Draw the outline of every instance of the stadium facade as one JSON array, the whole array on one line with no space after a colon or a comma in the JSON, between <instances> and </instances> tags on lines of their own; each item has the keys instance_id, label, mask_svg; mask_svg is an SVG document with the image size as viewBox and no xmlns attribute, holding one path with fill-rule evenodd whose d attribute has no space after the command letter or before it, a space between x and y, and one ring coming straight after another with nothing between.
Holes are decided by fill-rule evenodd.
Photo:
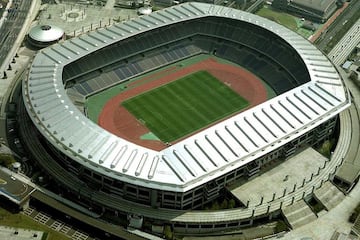
<instances>
[{"instance_id":1,"label":"stadium facade","mask_svg":"<svg viewBox=\"0 0 360 240\"><path fill-rule=\"evenodd\" d=\"M87 204L105 211L131 213L130 209L139 206L174 209L193 209L201 207L218 197L226 185L238 179L246 179L256 176L265 164L279 158L285 159L295 153L297 149L317 144L333 134L338 114L351 105L349 94L335 67L318 49L299 35L275 23L248 13L224 7L199 3L185 3L143 16L124 23L97 30L52 46L40 51L32 61L28 78L23 81L24 117L20 126L26 147L44 170L63 187ZM155 151L120 138L104 130L85 116L81 103L85 97L117 84L155 69L201 53L210 54L234 62L252 72L270 85L278 96L210 127L160 151ZM115 68L121 73L104 85L93 84L101 73ZM130 208L122 207L121 202L134 206Z\"/></svg>"}]
</instances>

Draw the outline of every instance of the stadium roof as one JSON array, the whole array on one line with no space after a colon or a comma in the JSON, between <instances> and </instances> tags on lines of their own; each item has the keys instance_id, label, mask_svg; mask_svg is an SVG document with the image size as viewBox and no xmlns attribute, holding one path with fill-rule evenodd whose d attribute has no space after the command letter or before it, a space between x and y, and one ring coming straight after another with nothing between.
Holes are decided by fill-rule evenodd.
<instances>
[{"instance_id":1,"label":"stadium roof","mask_svg":"<svg viewBox=\"0 0 360 240\"><path fill-rule=\"evenodd\" d=\"M95 31L50 47L40 51L33 60L28 79L23 82L24 100L28 113L39 130L51 143L68 156L99 173L134 184L156 189L183 192L210 181L252 161L298 137L336 115L350 105L349 95L336 69L331 63L318 49L305 39L284 27L255 15L226 7L201 3L185 3L146 15L124 23ZM231 18L257 25L275 33L295 48L307 66L311 81L297 87L264 103L223 121L205 130L183 140L159 152L129 142L106 131L85 117L74 105L65 92L62 79L62 72L64 66L90 53L139 33L167 25L209 16Z\"/></svg>"}]
</instances>

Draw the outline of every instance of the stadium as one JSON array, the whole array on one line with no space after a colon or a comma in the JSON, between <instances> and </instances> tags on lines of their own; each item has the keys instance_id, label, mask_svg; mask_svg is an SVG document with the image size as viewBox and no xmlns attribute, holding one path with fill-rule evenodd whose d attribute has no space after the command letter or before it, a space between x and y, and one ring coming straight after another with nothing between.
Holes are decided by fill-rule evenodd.
<instances>
[{"instance_id":1,"label":"stadium","mask_svg":"<svg viewBox=\"0 0 360 240\"><path fill-rule=\"evenodd\" d=\"M20 128L25 147L41 167L62 188L86 207L90 206L95 213L112 212L115 216L135 214L157 222L174 222L183 228L189 228L184 210L200 209L223 194L226 185L235 181L250 179L258 175L264 165L277 159L285 159L306 146L313 146L333 135L339 113L350 106L350 96L336 69L326 57L308 41L295 33L275 23L254 15L234 9L201 3L185 3L122 23L94 31L41 50L32 61L27 79L22 84L24 105L20 107ZM213 217L191 218L191 225L212 221L212 229L219 222L221 228L235 227L252 224L248 220L251 215L230 214ZM247 223L240 223L243 216Z\"/></svg>"}]
</instances>

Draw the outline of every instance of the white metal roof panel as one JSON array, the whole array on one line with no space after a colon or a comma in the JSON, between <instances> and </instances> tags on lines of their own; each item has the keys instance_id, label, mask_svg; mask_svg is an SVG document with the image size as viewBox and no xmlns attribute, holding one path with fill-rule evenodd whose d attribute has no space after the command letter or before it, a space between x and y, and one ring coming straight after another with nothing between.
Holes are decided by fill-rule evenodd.
<instances>
[{"instance_id":1,"label":"white metal roof panel","mask_svg":"<svg viewBox=\"0 0 360 240\"><path fill-rule=\"evenodd\" d=\"M35 57L31 67L28 79L23 82L25 105L36 126L59 150L75 160L101 174L127 182L157 189L183 192L205 183L254 160L292 140L337 114L350 105L348 93L335 68L325 56L306 40L282 26L257 16L241 11L220 6L198 3L186 3L159 11L147 16L142 16L134 20L95 31L53 46L43 50ZM153 30L161 26L203 17L218 17L231 18L261 26L277 34L295 48L307 66L311 81L244 112L223 121L177 143L159 152L142 147L115 136L104 130L89 120L72 104L63 87L62 74L64 66L92 52L145 31Z\"/></svg>"}]
</instances>

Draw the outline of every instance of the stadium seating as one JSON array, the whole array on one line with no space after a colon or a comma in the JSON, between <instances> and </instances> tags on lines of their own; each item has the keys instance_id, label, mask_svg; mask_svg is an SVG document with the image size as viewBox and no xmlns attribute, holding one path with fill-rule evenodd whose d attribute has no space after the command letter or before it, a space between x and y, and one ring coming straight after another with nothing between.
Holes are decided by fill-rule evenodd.
<instances>
[{"instance_id":1,"label":"stadium seating","mask_svg":"<svg viewBox=\"0 0 360 240\"><path fill-rule=\"evenodd\" d=\"M297 83L309 81L309 77L304 69L305 65L295 51L283 41L279 41L278 37L254 25L247 23L234 22L230 19L204 18L165 27L162 29L137 35L136 39L132 38L123 40L65 66L63 74L64 81L76 80L76 84L72 84L73 88L82 95L90 95L121 82L155 69L201 53L213 54L238 64L256 74L270 85L277 94L287 91L294 87ZM101 73L94 76L94 72Z\"/></svg>"}]
</instances>

